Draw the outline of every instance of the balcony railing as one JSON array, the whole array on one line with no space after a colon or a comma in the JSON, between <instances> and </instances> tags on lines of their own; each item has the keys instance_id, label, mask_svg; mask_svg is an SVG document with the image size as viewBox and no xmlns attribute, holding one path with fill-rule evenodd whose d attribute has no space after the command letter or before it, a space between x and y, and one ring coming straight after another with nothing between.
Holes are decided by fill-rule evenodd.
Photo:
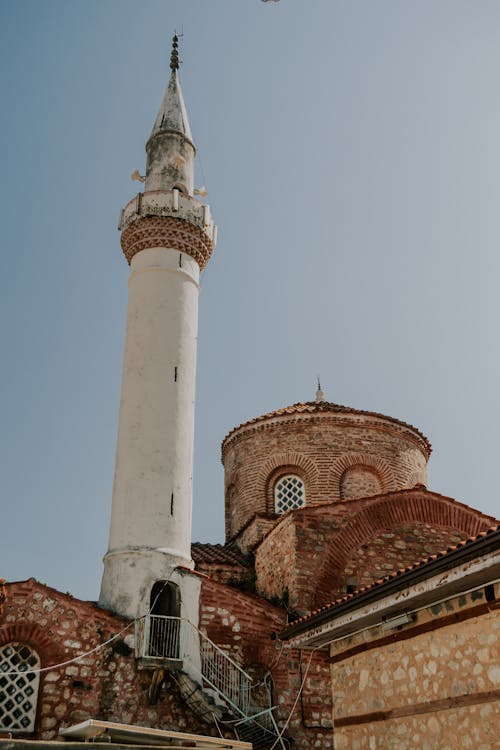
<instances>
[{"instance_id":1,"label":"balcony railing","mask_svg":"<svg viewBox=\"0 0 500 750\"><path fill-rule=\"evenodd\" d=\"M181 660L180 639L182 622L180 618L160 616L148 616L136 621L136 656L144 658L151 658Z\"/></svg>"}]
</instances>

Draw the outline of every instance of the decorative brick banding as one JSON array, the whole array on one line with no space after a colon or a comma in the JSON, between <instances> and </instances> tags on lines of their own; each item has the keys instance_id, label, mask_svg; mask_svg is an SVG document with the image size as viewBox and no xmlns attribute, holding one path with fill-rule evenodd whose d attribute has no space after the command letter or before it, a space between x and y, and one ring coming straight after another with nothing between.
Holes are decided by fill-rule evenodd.
<instances>
[{"instance_id":1,"label":"decorative brick banding","mask_svg":"<svg viewBox=\"0 0 500 750\"><path fill-rule=\"evenodd\" d=\"M59 661L63 661L65 657L64 649L59 645L61 644L50 635L45 628L27 620L19 620L14 623L0 626L0 646L12 642L18 642L26 644L35 649L38 653L42 662L42 666L49 664L54 664Z\"/></svg>"},{"instance_id":2,"label":"decorative brick banding","mask_svg":"<svg viewBox=\"0 0 500 750\"><path fill-rule=\"evenodd\" d=\"M129 264L136 253L149 248L163 247L177 250L186 253L195 259L202 270L210 258L213 248L213 244L206 234L199 228L192 224L179 218L165 217L146 217L137 220L125 228L121 235L121 247Z\"/></svg>"}]
</instances>

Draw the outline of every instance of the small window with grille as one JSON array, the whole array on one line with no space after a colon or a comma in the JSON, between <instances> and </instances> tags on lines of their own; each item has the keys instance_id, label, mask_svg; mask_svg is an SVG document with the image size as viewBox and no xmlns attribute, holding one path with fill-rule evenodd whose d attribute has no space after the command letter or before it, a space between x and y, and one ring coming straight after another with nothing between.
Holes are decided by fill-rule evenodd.
<instances>
[{"instance_id":1,"label":"small window with grille","mask_svg":"<svg viewBox=\"0 0 500 750\"><path fill-rule=\"evenodd\" d=\"M11 642L0 647L0 730L4 730L14 733L34 731L39 681L39 672L30 671L30 669L39 670L41 662L38 654L26 644Z\"/></svg>"},{"instance_id":2,"label":"small window with grille","mask_svg":"<svg viewBox=\"0 0 500 750\"><path fill-rule=\"evenodd\" d=\"M291 509L299 508L305 504L305 489L304 484L301 478L295 475L287 475L279 478L274 487L275 512L281 514Z\"/></svg>"}]
</instances>

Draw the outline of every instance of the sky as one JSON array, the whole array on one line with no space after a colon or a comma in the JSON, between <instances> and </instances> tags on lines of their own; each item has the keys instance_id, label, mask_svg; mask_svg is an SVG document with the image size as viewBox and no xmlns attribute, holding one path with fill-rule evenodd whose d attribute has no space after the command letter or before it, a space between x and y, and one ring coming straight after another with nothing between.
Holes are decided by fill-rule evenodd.
<instances>
[{"instance_id":1,"label":"sky","mask_svg":"<svg viewBox=\"0 0 500 750\"><path fill-rule=\"evenodd\" d=\"M193 540L223 542L223 477L219 444L232 427L265 412L314 397L318 374L327 400L396 417L419 427L433 444L428 487L498 517L500 376L499 336L500 4L495 0L352 0L283 0L277 3L249 0L0 0L2 274L0 304L2 353L1 510L0 576L12 581L32 577L81 598L97 599L108 538L126 312L128 267L120 249L117 221L121 207L139 191L130 173L146 168L144 147L167 84L172 32L182 32L180 76L198 154L196 185L204 185L219 231L217 249L202 277L198 352Z\"/></svg>"}]
</instances>

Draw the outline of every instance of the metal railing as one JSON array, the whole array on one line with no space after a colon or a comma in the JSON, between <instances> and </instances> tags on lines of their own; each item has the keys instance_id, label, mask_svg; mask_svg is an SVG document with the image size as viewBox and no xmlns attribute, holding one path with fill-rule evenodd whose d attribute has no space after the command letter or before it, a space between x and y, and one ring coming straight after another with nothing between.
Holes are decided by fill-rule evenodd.
<instances>
[{"instance_id":1,"label":"metal railing","mask_svg":"<svg viewBox=\"0 0 500 750\"><path fill-rule=\"evenodd\" d=\"M155 615L148 615L136 621L135 632L136 657L163 660L183 660L186 671L196 671L206 685L217 692L227 702L241 714L246 716L249 706L251 685L252 681L250 676L220 648L188 621L180 618ZM201 670L196 665L194 658L194 649L199 650L201 661Z\"/></svg>"},{"instance_id":2,"label":"metal railing","mask_svg":"<svg viewBox=\"0 0 500 750\"><path fill-rule=\"evenodd\" d=\"M182 620L178 617L154 616L146 616L136 621L135 632L136 656L141 657L164 659L181 660L180 640Z\"/></svg>"},{"instance_id":3,"label":"metal railing","mask_svg":"<svg viewBox=\"0 0 500 750\"><path fill-rule=\"evenodd\" d=\"M201 670L203 679L227 701L242 714L246 716L248 711L252 681L251 677L224 652L207 637L200 632Z\"/></svg>"},{"instance_id":4,"label":"metal railing","mask_svg":"<svg viewBox=\"0 0 500 750\"><path fill-rule=\"evenodd\" d=\"M189 674L194 672L201 681L202 688L209 688L219 695L222 702L229 706L240 718L234 726L241 738L253 742L255 750L263 750L272 744L278 746L282 750L286 750L286 746L281 736L274 717L272 705L264 709L251 703L252 678L226 653L190 622L181 618L155 615L148 615L136 620L135 631L136 657L157 660L159 665L166 660L182 662L182 669Z\"/></svg>"}]
</instances>

